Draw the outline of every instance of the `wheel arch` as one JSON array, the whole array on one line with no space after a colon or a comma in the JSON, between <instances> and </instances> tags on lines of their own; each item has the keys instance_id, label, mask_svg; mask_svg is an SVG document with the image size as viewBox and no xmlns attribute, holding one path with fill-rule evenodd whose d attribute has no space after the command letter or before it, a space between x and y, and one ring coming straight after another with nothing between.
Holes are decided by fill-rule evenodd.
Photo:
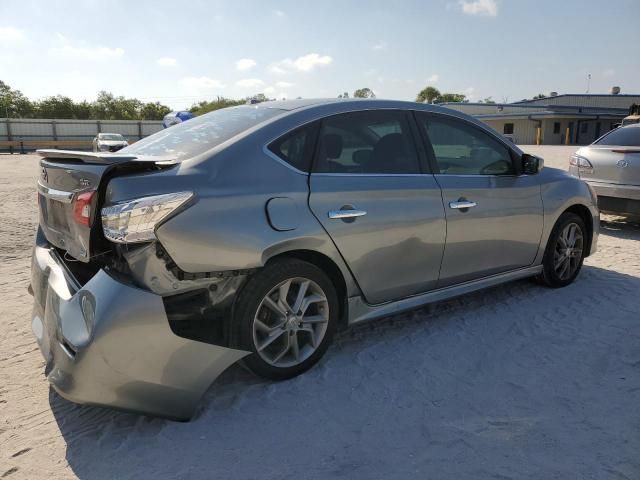
<instances>
[{"instance_id":1,"label":"wheel arch","mask_svg":"<svg viewBox=\"0 0 640 480\"><path fill-rule=\"evenodd\" d=\"M319 268L329 277L336 289L340 305L339 323L339 327L345 327L348 322L348 299L349 295L345 277L339 266L328 256L322 253L311 250L300 249L282 252L269 258L265 265L266 266L275 261L285 258L293 258L307 262L312 264Z\"/></svg>"},{"instance_id":2,"label":"wheel arch","mask_svg":"<svg viewBox=\"0 0 640 480\"><path fill-rule=\"evenodd\" d=\"M589 209L585 205L579 204L574 204L564 210L560 216L565 213L573 213L579 216L583 221L587 229L585 254L585 258L589 256L591 251L591 246L593 239L593 234L594 228L592 215Z\"/></svg>"}]
</instances>

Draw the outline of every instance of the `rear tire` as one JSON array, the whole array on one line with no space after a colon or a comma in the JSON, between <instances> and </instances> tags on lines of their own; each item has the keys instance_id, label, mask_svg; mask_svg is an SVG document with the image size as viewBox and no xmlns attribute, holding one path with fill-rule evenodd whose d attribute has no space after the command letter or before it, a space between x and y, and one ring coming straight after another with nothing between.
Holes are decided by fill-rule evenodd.
<instances>
[{"instance_id":1,"label":"rear tire","mask_svg":"<svg viewBox=\"0 0 640 480\"><path fill-rule=\"evenodd\" d=\"M536 279L550 288L562 288L572 283L580 272L584 260L588 234L583 219L579 216L570 212L564 212L556 223L549 237L543 259L543 271Z\"/></svg>"},{"instance_id":2,"label":"rear tire","mask_svg":"<svg viewBox=\"0 0 640 480\"><path fill-rule=\"evenodd\" d=\"M327 275L315 265L296 259L281 259L269 264L248 280L237 300L233 321L237 348L252 352L239 363L256 375L273 380L282 380L294 377L306 371L318 362L330 345L338 321L339 305L337 293Z\"/></svg>"}]
</instances>

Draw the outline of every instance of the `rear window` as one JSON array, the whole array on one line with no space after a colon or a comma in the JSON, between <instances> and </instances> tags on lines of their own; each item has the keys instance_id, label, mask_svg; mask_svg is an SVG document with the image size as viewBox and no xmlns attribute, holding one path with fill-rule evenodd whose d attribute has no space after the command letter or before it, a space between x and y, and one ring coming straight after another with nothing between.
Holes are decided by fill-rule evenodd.
<instances>
[{"instance_id":1,"label":"rear window","mask_svg":"<svg viewBox=\"0 0 640 480\"><path fill-rule=\"evenodd\" d=\"M613 130L609 133L595 142L595 144L601 145L624 146L640 146L640 128L636 127L623 127Z\"/></svg>"},{"instance_id":2,"label":"rear window","mask_svg":"<svg viewBox=\"0 0 640 480\"><path fill-rule=\"evenodd\" d=\"M195 156L215 147L246 130L247 130L282 113L284 110L247 105L230 107L214 111L183 122L149 136L123 149L119 153L168 157L181 160Z\"/></svg>"}]
</instances>

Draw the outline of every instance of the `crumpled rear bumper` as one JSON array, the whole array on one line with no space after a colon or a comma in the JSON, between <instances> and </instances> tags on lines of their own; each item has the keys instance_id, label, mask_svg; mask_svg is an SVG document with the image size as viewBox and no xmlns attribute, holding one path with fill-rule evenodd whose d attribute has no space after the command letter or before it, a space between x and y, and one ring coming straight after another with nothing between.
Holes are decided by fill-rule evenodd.
<instances>
[{"instance_id":1,"label":"crumpled rear bumper","mask_svg":"<svg viewBox=\"0 0 640 480\"><path fill-rule=\"evenodd\" d=\"M83 286L79 286L53 250L36 244L33 255L31 284L34 296L32 329L47 363L47 377L57 392L65 398L78 403L106 406L183 420L191 417L200 398L213 381L229 366L249 353L242 351L181 338L171 331L160 296L122 283L102 270Z\"/></svg>"}]
</instances>

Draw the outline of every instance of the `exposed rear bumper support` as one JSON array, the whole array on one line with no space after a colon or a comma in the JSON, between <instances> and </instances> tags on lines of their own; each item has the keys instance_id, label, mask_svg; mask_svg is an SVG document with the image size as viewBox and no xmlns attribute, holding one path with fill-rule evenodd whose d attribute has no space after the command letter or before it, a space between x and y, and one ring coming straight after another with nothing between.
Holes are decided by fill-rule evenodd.
<instances>
[{"instance_id":1,"label":"exposed rear bumper support","mask_svg":"<svg viewBox=\"0 0 640 480\"><path fill-rule=\"evenodd\" d=\"M74 402L114 407L143 413L186 420L191 417L201 396L221 372L249 353L177 337L170 329L161 296L118 282L102 269L83 287L77 285L52 250L41 246L35 246L32 263L32 287L34 294L34 307L32 328L47 362L48 379L56 390L64 397Z\"/></svg>"}]
</instances>

